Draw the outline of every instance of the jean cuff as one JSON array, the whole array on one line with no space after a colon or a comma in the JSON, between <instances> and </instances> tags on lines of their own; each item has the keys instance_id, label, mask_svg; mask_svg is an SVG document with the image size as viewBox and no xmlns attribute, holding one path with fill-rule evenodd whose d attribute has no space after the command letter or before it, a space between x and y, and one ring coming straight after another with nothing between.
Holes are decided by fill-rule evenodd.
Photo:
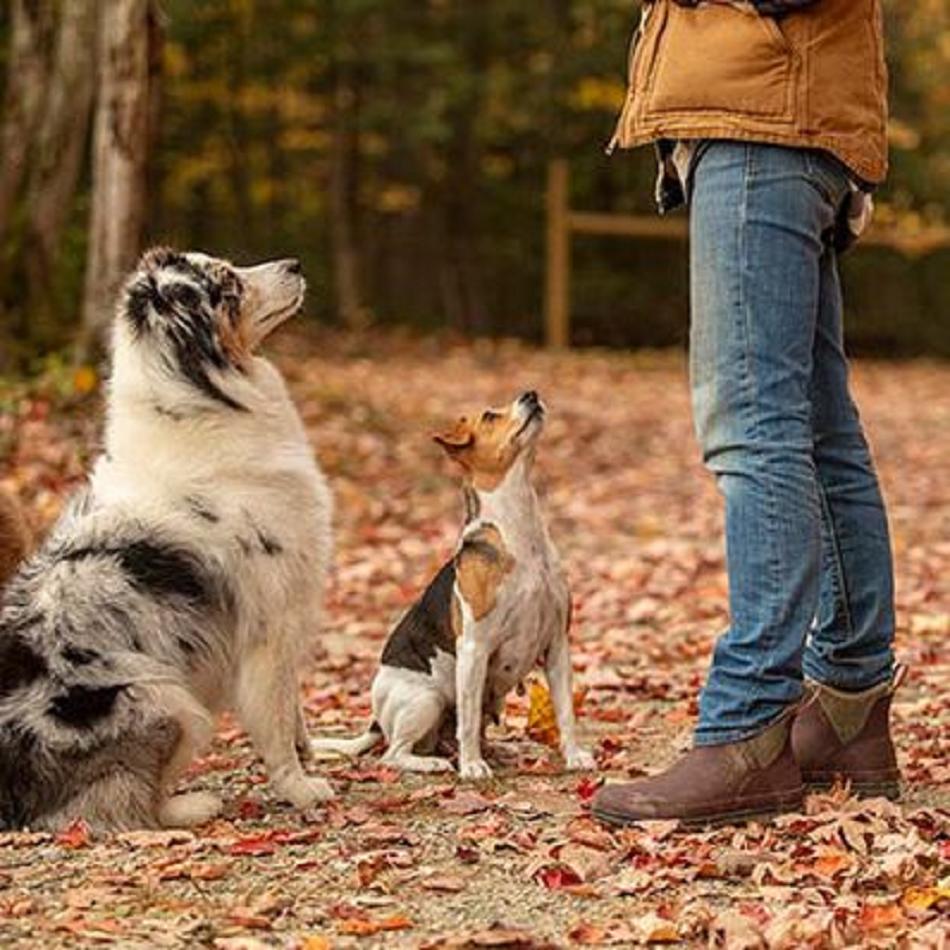
<instances>
[{"instance_id":1,"label":"jean cuff","mask_svg":"<svg viewBox=\"0 0 950 950\"><path fill-rule=\"evenodd\" d=\"M806 656L803 661L803 673L806 679L825 686L845 692L862 692L893 679L896 671L896 665L893 656L890 656L886 665L883 669L866 668L850 669L839 666L825 667L811 660Z\"/></svg>"}]
</instances>

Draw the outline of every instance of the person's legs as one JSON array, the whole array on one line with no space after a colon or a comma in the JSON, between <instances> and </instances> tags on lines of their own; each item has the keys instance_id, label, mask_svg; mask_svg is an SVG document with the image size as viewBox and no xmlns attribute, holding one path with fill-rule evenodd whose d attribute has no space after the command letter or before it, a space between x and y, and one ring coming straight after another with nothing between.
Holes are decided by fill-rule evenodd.
<instances>
[{"instance_id":1,"label":"person's legs","mask_svg":"<svg viewBox=\"0 0 950 950\"><path fill-rule=\"evenodd\" d=\"M718 643L702 698L694 747L667 770L637 782L606 785L594 798L593 815L617 825L650 818L675 818L695 824L759 817L801 807L804 784L821 786L843 774L861 792L895 795L899 775L887 724L890 696L891 579L885 520L876 482L847 386L841 343L840 303L830 239L837 211L849 187L844 168L824 154L749 144L714 142L704 147L694 169L691 203L692 273L691 379L696 427L703 454L725 498L731 626ZM802 706L803 650L811 630L805 668L821 682L812 702Z\"/></svg>"},{"instance_id":2,"label":"person's legs","mask_svg":"<svg viewBox=\"0 0 950 950\"><path fill-rule=\"evenodd\" d=\"M694 171L691 201L691 380L696 430L706 464L715 475L724 500L731 625L717 645L700 706L696 745L715 745L754 737L798 699L802 691L802 648L818 607L821 558L821 499L813 449L811 387L825 241L848 182L842 176L835 194L815 179L813 158L808 152L753 144L715 142L707 146Z\"/></svg>"},{"instance_id":3,"label":"person's legs","mask_svg":"<svg viewBox=\"0 0 950 950\"><path fill-rule=\"evenodd\" d=\"M814 450L822 509L822 564L820 597L816 621L806 645L803 664L806 677L839 690L863 691L891 679L893 671L894 595L893 570L888 525L876 474L856 409L849 392L847 363L843 347L842 300L834 252L830 249L822 257L818 322L814 345L811 395Z\"/></svg>"}]
</instances>

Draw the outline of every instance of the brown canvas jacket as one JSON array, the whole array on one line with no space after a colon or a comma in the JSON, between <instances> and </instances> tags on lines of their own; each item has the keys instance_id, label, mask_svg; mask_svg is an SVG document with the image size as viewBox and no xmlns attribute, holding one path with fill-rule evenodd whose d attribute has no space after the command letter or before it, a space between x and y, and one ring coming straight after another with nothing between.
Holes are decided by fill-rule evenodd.
<instances>
[{"instance_id":1,"label":"brown canvas jacket","mask_svg":"<svg viewBox=\"0 0 950 950\"><path fill-rule=\"evenodd\" d=\"M883 30L880 0L820 0L813 6L777 19L759 14L751 4L712 0L687 8L670 0L647 2L629 64L629 89L613 141L623 149L661 140L722 138L829 150L861 180L871 185L881 183L887 172L887 75L883 52Z\"/></svg>"}]
</instances>

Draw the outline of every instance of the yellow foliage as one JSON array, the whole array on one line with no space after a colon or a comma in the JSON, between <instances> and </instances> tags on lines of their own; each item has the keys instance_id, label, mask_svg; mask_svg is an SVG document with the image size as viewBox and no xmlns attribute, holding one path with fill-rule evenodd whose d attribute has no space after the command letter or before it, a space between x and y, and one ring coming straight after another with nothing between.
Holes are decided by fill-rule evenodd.
<instances>
[{"instance_id":1,"label":"yellow foliage","mask_svg":"<svg viewBox=\"0 0 950 950\"><path fill-rule=\"evenodd\" d=\"M574 108L581 111L595 111L599 110L614 112L622 106L626 91L623 83L613 78L587 77L580 80L569 95L569 104Z\"/></svg>"},{"instance_id":2,"label":"yellow foliage","mask_svg":"<svg viewBox=\"0 0 950 950\"><path fill-rule=\"evenodd\" d=\"M559 732L552 700L547 686L538 680L532 680L529 685L529 707L526 733L532 739L543 744L556 748L559 742Z\"/></svg>"},{"instance_id":3,"label":"yellow foliage","mask_svg":"<svg viewBox=\"0 0 950 950\"><path fill-rule=\"evenodd\" d=\"M503 155L487 155L482 163L482 168L489 177L496 179L504 179L510 177L515 168L515 163L509 156Z\"/></svg>"},{"instance_id":4,"label":"yellow foliage","mask_svg":"<svg viewBox=\"0 0 950 950\"><path fill-rule=\"evenodd\" d=\"M418 187L395 183L383 187L377 195L375 205L376 209L384 213L396 214L414 210L419 207L420 193Z\"/></svg>"},{"instance_id":5,"label":"yellow foliage","mask_svg":"<svg viewBox=\"0 0 950 950\"><path fill-rule=\"evenodd\" d=\"M950 879L935 886L920 888L910 888L905 891L903 897L903 906L917 910L925 911L942 901L950 901Z\"/></svg>"},{"instance_id":6,"label":"yellow foliage","mask_svg":"<svg viewBox=\"0 0 950 950\"><path fill-rule=\"evenodd\" d=\"M313 151L324 152L329 150L331 143L331 136L325 131L317 129L298 128L285 129L279 136L279 145L282 150L291 151Z\"/></svg>"},{"instance_id":7,"label":"yellow foliage","mask_svg":"<svg viewBox=\"0 0 950 950\"><path fill-rule=\"evenodd\" d=\"M529 738L553 748L559 745L560 735L553 703L547 686L538 679L531 679L528 685L529 708L526 732ZM582 706L586 695L586 688L581 688L574 691L573 703L576 715Z\"/></svg>"},{"instance_id":8,"label":"yellow foliage","mask_svg":"<svg viewBox=\"0 0 950 950\"><path fill-rule=\"evenodd\" d=\"M891 115L888 122L887 133L889 144L895 148L905 150L913 150L919 147L921 139L920 132L905 122Z\"/></svg>"},{"instance_id":9,"label":"yellow foliage","mask_svg":"<svg viewBox=\"0 0 950 950\"><path fill-rule=\"evenodd\" d=\"M87 365L77 367L73 375L73 388L76 393L81 395L85 395L94 391L98 384L98 375L95 369Z\"/></svg>"}]
</instances>

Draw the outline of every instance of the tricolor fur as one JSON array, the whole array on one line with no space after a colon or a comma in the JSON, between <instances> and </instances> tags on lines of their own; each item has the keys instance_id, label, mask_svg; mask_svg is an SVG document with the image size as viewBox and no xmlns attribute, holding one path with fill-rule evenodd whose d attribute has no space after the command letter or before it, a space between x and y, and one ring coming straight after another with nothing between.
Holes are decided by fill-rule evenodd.
<instances>
[{"instance_id":1,"label":"tricolor fur","mask_svg":"<svg viewBox=\"0 0 950 950\"><path fill-rule=\"evenodd\" d=\"M485 778L492 773L481 752L483 723L499 715L506 695L541 660L547 675L568 768L594 768L593 758L576 743L568 637L570 594L560 561L546 529L531 478L537 440L543 428L544 410L535 393L526 393L504 410L490 409L474 417L463 417L448 431L435 438L464 470L467 519L455 554L389 635L372 688L373 724L356 739L319 739L313 748L359 754L385 738L388 747L382 760L396 767L416 771L441 771L453 768L448 759L433 755L441 735L456 722L460 772L463 778Z\"/></svg>"},{"instance_id":2,"label":"tricolor fur","mask_svg":"<svg viewBox=\"0 0 950 950\"><path fill-rule=\"evenodd\" d=\"M302 648L319 623L321 595L331 547L329 493L279 372L254 351L263 338L301 307L305 286L297 261L280 261L243 269L209 257L160 249L148 253L126 284L115 320L104 454L96 462L88 487L73 499L46 542L9 583L0 620L0 826L55 828L77 817L100 829L190 824L212 817L221 804L209 794L174 795L181 774L210 737L214 712L233 706L265 763L276 792L302 808L333 794L325 781L304 774L298 751L308 749L298 698L297 663Z\"/></svg>"}]
</instances>

